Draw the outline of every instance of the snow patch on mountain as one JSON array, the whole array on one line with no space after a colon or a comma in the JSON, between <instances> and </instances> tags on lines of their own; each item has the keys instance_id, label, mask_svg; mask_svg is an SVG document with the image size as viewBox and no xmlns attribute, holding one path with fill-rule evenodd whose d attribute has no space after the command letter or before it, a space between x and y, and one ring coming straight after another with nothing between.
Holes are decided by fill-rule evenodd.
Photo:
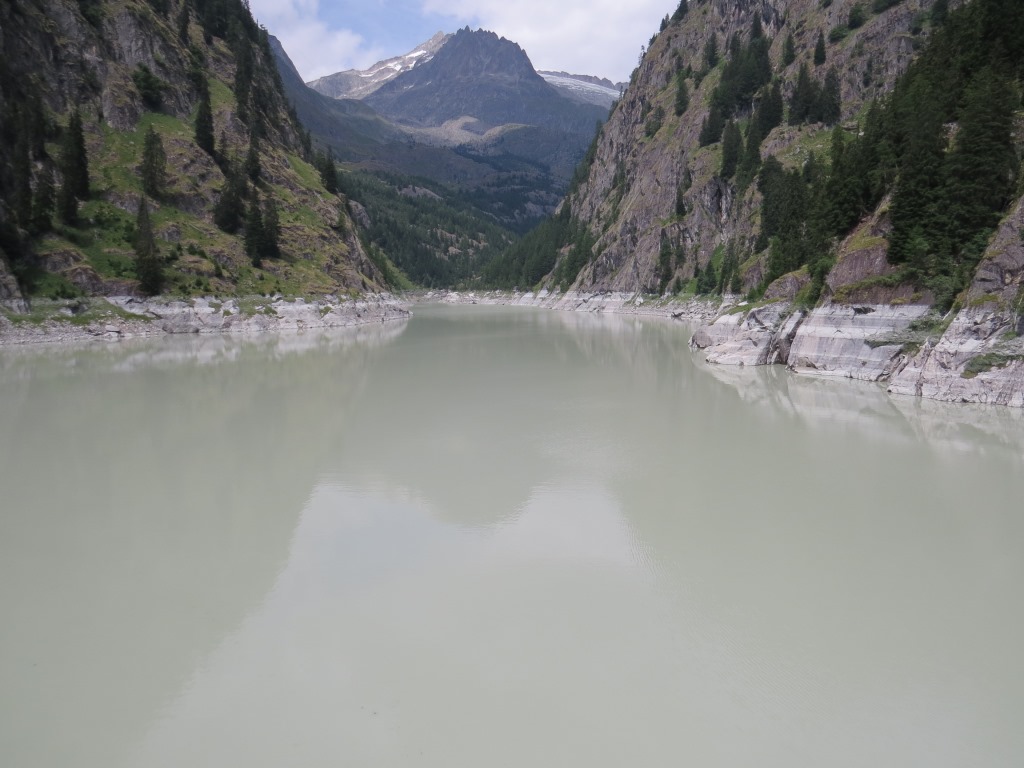
<instances>
[{"instance_id":1,"label":"snow patch on mountain","mask_svg":"<svg viewBox=\"0 0 1024 768\"><path fill-rule=\"evenodd\" d=\"M577 101L610 107L615 100L619 98L626 84L622 83L618 84L613 83L609 80L586 75L577 75L564 72L537 71L546 81L565 95Z\"/></svg>"}]
</instances>

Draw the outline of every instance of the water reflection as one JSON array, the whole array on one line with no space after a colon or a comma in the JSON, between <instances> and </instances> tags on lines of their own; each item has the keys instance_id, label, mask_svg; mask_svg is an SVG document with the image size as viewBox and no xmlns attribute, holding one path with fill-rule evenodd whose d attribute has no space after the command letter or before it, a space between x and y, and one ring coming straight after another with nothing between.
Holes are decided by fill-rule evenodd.
<instances>
[{"instance_id":1,"label":"water reflection","mask_svg":"<svg viewBox=\"0 0 1024 768\"><path fill-rule=\"evenodd\" d=\"M292 351L271 340L186 353L164 346L0 363L0 427L36 435L3 443L2 467L18 511L0 519L0 604L11 621L0 632L2 683L0 758L22 764L132 765L489 765L493 764L906 765L1016 765L1023 756L1024 673L1016 662L1024 627L1017 605L1024 576L1018 414L966 411L891 399L875 386L693 364L685 330L670 322L519 309L423 307L406 327L358 341L323 340ZM66 701L52 692L66 680L75 685Z\"/></svg>"},{"instance_id":2,"label":"water reflection","mask_svg":"<svg viewBox=\"0 0 1024 768\"><path fill-rule=\"evenodd\" d=\"M375 348L394 339L399 327L351 333L144 340L121 345L0 351L0 483L4 496L0 528L0 762L11 765L117 765L127 745L174 697L212 649L261 600L285 564L289 541L323 459L345 428L346 412L366 385L362 367Z\"/></svg>"},{"instance_id":3,"label":"water reflection","mask_svg":"<svg viewBox=\"0 0 1024 768\"><path fill-rule=\"evenodd\" d=\"M916 398L890 395L878 384L805 375L794 375L780 366L744 367L714 365L695 360L697 368L734 389L743 400L767 415L788 415L799 419L811 429L854 428L873 439L894 440L924 445L954 457L967 453L980 452L1016 461L1024 458L1024 410L972 404L951 404Z\"/></svg>"}]
</instances>

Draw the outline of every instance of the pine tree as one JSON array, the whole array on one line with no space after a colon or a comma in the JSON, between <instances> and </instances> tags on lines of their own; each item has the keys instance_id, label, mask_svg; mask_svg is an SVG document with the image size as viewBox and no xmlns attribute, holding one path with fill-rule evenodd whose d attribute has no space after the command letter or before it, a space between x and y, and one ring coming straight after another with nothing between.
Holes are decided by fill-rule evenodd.
<instances>
[{"instance_id":1,"label":"pine tree","mask_svg":"<svg viewBox=\"0 0 1024 768\"><path fill-rule=\"evenodd\" d=\"M245 252L249 257L254 267L261 267L263 259L267 249L267 245L258 194L256 194L250 203L245 222L245 235L244 242Z\"/></svg>"},{"instance_id":2,"label":"pine tree","mask_svg":"<svg viewBox=\"0 0 1024 768\"><path fill-rule=\"evenodd\" d=\"M258 140L254 132L250 137L250 141L245 160L245 172L250 181L254 184L258 184L261 177L261 166L260 162Z\"/></svg>"},{"instance_id":3,"label":"pine tree","mask_svg":"<svg viewBox=\"0 0 1024 768\"><path fill-rule=\"evenodd\" d=\"M146 194L156 199L161 199L166 189L166 155L161 137L150 125L144 140L143 156L140 171L142 186Z\"/></svg>"},{"instance_id":4,"label":"pine tree","mask_svg":"<svg viewBox=\"0 0 1024 768\"><path fill-rule=\"evenodd\" d=\"M56 196L56 208L58 216L64 223L74 224L77 218L78 198L86 199L89 189L88 166L80 116L77 110L72 113L69 124L62 137L61 150L58 166L61 177L61 185Z\"/></svg>"},{"instance_id":5,"label":"pine tree","mask_svg":"<svg viewBox=\"0 0 1024 768\"><path fill-rule=\"evenodd\" d=\"M821 91L819 113L821 121L828 125L834 125L839 122L841 115L841 96L839 78L834 68L830 68L825 77L824 86Z\"/></svg>"},{"instance_id":6,"label":"pine tree","mask_svg":"<svg viewBox=\"0 0 1024 768\"><path fill-rule=\"evenodd\" d=\"M826 59L826 53L825 40L823 31L819 31L819 35L816 44L813 57L814 64L818 66L825 63Z\"/></svg>"},{"instance_id":7,"label":"pine tree","mask_svg":"<svg viewBox=\"0 0 1024 768\"><path fill-rule=\"evenodd\" d=\"M929 84L922 81L912 83L907 98L909 108L906 117L906 141L900 161L899 176L894 192L890 213L892 228L888 258L891 263L908 263L922 271L927 269L928 248L919 247L921 242L929 245L925 233L941 233L944 218L935 208L941 186L945 147L943 119L934 90Z\"/></svg>"},{"instance_id":8,"label":"pine tree","mask_svg":"<svg viewBox=\"0 0 1024 768\"><path fill-rule=\"evenodd\" d=\"M959 118L959 128L953 148L946 157L943 212L948 225L949 236L955 247L965 244L979 233L986 233L998 223L1000 214L1013 195L1018 165L1013 138L1013 114L1018 103L1010 81L986 67L974 76L967 88Z\"/></svg>"},{"instance_id":9,"label":"pine tree","mask_svg":"<svg viewBox=\"0 0 1024 768\"><path fill-rule=\"evenodd\" d=\"M60 167L61 173L65 183L69 183L72 193L77 199L84 200L88 199L90 193L87 151L85 144L82 121L78 110L74 110L70 116L69 123L63 137L61 150Z\"/></svg>"},{"instance_id":10,"label":"pine tree","mask_svg":"<svg viewBox=\"0 0 1024 768\"><path fill-rule=\"evenodd\" d=\"M688 4L687 0L680 0L679 4L672 17L672 22L679 22L685 17L688 12Z\"/></svg>"},{"instance_id":11,"label":"pine tree","mask_svg":"<svg viewBox=\"0 0 1024 768\"><path fill-rule=\"evenodd\" d=\"M213 212L214 223L223 231L232 234L236 233L241 225L244 212L245 181L243 177L233 168L229 166L221 192Z\"/></svg>"},{"instance_id":12,"label":"pine tree","mask_svg":"<svg viewBox=\"0 0 1024 768\"><path fill-rule=\"evenodd\" d=\"M703 121L701 130L699 136L699 142L700 146L708 146L720 140L724 126L724 119L721 109L713 105L710 110L707 118Z\"/></svg>"},{"instance_id":13,"label":"pine tree","mask_svg":"<svg viewBox=\"0 0 1024 768\"><path fill-rule=\"evenodd\" d=\"M799 72L797 82L790 101L789 118L789 125L799 125L807 121L816 110L819 99L818 90L815 83L811 80L807 64L802 62Z\"/></svg>"},{"instance_id":14,"label":"pine tree","mask_svg":"<svg viewBox=\"0 0 1024 768\"><path fill-rule=\"evenodd\" d=\"M717 64L719 59L717 39L713 33L708 39L705 45L703 56L705 68L709 70L714 68Z\"/></svg>"},{"instance_id":15,"label":"pine tree","mask_svg":"<svg viewBox=\"0 0 1024 768\"><path fill-rule=\"evenodd\" d=\"M190 42L189 27L190 29L190 10L188 2L183 2L176 20L177 33L179 41L184 45L188 45Z\"/></svg>"},{"instance_id":16,"label":"pine tree","mask_svg":"<svg viewBox=\"0 0 1024 768\"><path fill-rule=\"evenodd\" d=\"M52 229L52 215L55 201L53 184L51 171L44 166L37 180L32 200L30 230L35 234L44 234Z\"/></svg>"},{"instance_id":17,"label":"pine tree","mask_svg":"<svg viewBox=\"0 0 1024 768\"><path fill-rule=\"evenodd\" d=\"M743 146L743 138L739 128L734 121L730 120L725 125L722 136L722 163L720 173L722 179L731 179L735 173Z\"/></svg>"},{"instance_id":18,"label":"pine tree","mask_svg":"<svg viewBox=\"0 0 1024 768\"><path fill-rule=\"evenodd\" d=\"M215 157L215 139L214 126L208 81L203 76L200 87L200 97L196 115L195 128L195 140L197 145L211 157Z\"/></svg>"},{"instance_id":19,"label":"pine tree","mask_svg":"<svg viewBox=\"0 0 1024 768\"><path fill-rule=\"evenodd\" d=\"M753 118L752 122L756 124L758 132L762 140L776 127L782 124L784 113L784 106L780 84L776 82L770 87L765 90Z\"/></svg>"},{"instance_id":20,"label":"pine tree","mask_svg":"<svg viewBox=\"0 0 1024 768\"><path fill-rule=\"evenodd\" d=\"M945 23L948 16L948 0L935 0L935 1L932 7L930 16L932 25L936 27L940 27Z\"/></svg>"},{"instance_id":21,"label":"pine tree","mask_svg":"<svg viewBox=\"0 0 1024 768\"><path fill-rule=\"evenodd\" d=\"M750 39L751 41L759 39L763 37L763 29L760 11L755 11L751 26Z\"/></svg>"},{"instance_id":22,"label":"pine tree","mask_svg":"<svg viewBox=\"0 0 1024 768\"><path fill-rule=\"evenodd\" d=\"M222 129L219 135L216 151L213 156L214 159L225 175L229 174L233 160L231 152L231 147L225 130Z\"/></svg>"},{"instance_id":23,"label":"pine tree","mask_svg":"<svg viewBox=\"0 0 1024 768\"><path fill-rule=\"evenodd\" d=\"M679 185L677 188L677 192L675 204L675 212L676 216L681 217L685 216L687 212L687 208L685 198L685 189L683 185Z\"/></svg>"},{"instance_id":24,"label":"pine tree","mask_svg":"<svg viewBox=\"0 0 1024 768\"><path fill-rule=\"evenodd\" d=\"M760 146L763 139L757 122L751 120L748 127L742 154L737 169L737 185L743 189L755 178L761 163Z\"/></svg>"},{"instance_id":25,"label":"pine tree","mask_svg":"<svg viewBox=\"0 0 1024 768\"><path fill-rule=\"evenodd\" d=\"M685 113L689 106L689 93L685 78L681 72L677 76L677 87L675 103L675 113L678 117Z\"/></svg>"},{"instance_id":26,"label":"pine tree","mask_svg":"<svg viewBox=\"0 0 1024 768\"><path fill-rule=\"evenodd\" d=\"M275 259L281 257L279 244L280 232L279 217L277 207L273 199L268 197L264 205L263 220L263 228L265 243L265 254L266 258Z\"/></svg>"},{"instance_id":27,"label":"pine tree","mask_svg":"<svg viewBox=\"0 0 1024 768\"><path fill-rule=\"evenodd\" d=\"M326 155L321 158L320 167L319 166L321 180L324 187L330 194L337 194L338 190L337 179L337 171L332 150L328 149Z\"/></svg>"},{"instance_id":28,"label":"pine tree","mask_svg":"<svg viewBox=\"0 0 1024 768\"><path fill-rule=\"evenodd\" d=\"M791 31L787 35L784 41L782 57L782 65L785 67L793 63L796 59L795 42Z\"/></svg>"},{"instance_id":29,"label":"pine tree","mask_svg":"<svg viewBox=\"0 0 1024 768\"><path fill-rule=\"evenodd\" d=\"M140 289L147 295L156 295L161 292L165 281L162 262L155 242L149 214L148 203L144 195L140 202L136 223L134 247L136 258L136 276L140 283Z\"/></svg>"}]
</instances>

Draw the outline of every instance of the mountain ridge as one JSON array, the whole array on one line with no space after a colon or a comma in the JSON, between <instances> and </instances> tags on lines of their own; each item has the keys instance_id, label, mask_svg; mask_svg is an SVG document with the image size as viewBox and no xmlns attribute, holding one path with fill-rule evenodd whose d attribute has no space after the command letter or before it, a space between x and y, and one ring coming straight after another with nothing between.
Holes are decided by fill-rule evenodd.
<instances>
[{"instance_id":1,"label":"mountain ridge","mask_svg":"<svg viewBox=\"0 0 1024 768\"><path fill-rule=\"evenodd\" d=\"M446 44L452 35L439 31L428 40L416 46L409 52L377 62L365 70L346 70L309 81L306 85L328 97L338 99L361 99L370 94L386 82L400 74L430 60L442 46Z\"/></svg>"}]
</instances>

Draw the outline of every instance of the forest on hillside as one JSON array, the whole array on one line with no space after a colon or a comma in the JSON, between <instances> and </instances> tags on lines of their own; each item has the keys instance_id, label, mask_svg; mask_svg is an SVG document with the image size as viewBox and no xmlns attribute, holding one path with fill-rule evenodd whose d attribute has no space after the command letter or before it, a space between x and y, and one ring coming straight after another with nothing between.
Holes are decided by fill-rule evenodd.
<instances>
[{"instance_id":1,"label":"forest on hillside","mask_svg":"<svg viewBox=\"0 0 1024 768\"><path fill-rule=\"evenodd\" d=\"M663 237L658 262L661 290L713 293L739 290L739 266L754 254L763 254L762 281L750 291L757 298L775 278L806 267L812 279L798 299L811 305L819 298L840 242L863 220L881 210L891 223L887 255L896 272L879 279L894 285L908 283L930 293L938 307L949 307L968 283L994 229L1010 203L1020 195L1020 148L1015 126L1021 112L1024 77L1024 4L1010 0L974 0L952 11L946 0L935 0L919 22L930 27L928 41L891 91L867 104L854 120L843 123L838 78L828 62L827 48L864 23L870 13L883 13L899 0L854 5L845 27L819 34L812 58L816 76L804 62L792 83L782 83L767 53L771 46L757 14L747 32L731 36L720 51L715 36L708 38L697 67L677 65L674 77L676 118L687 111L692 95L687 83L700 83L713 72L718 76L700 132L699 145L719 147L721 160L717 174L741 195L753 184L759 193L758 227L751 254L732 241L701 270L697 264L692 281L670 283L675 256L672 244ZM535 285L550 274L550 284L567 287L594 256L594 222L578 221L566 207L526 237L488 270L488 280L503 287ZM795 169L765 151L765 140L777 125L831 127L827 152L811 155ZM662 30L681 22L701 0L682 0L674 14L663 21ZM668 117L661 106L646 114L645 135L654 136ZM791 32L782 43L782 67L797 60ZM676 196L676 216L685 215L686 173ZM577 184L588 175L595 156L593 148L577 172ZM630 180L616 178L612 188L626 189Z\"/></svg>"}]
</instances>

